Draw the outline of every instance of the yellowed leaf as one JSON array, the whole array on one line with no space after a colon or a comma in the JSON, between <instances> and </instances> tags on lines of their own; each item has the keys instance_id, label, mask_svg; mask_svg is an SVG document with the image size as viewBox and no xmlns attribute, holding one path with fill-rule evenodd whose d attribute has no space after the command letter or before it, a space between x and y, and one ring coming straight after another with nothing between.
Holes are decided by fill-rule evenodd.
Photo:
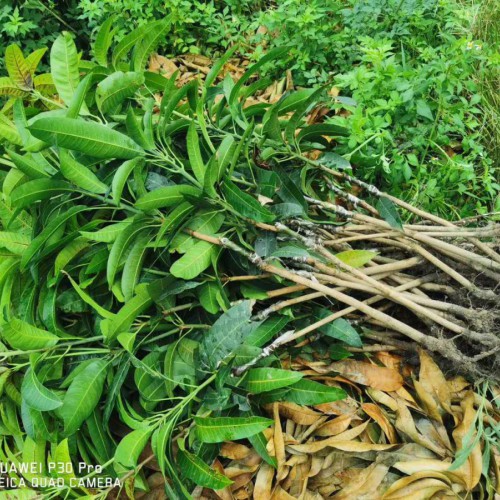
<instances>
[{"instance_id":1,"label":"yellowed leaf","mask_svg":"<svg viewBox=\"0 0 500 500\"><path fill-rule=\"evenodd\" d=\"M342 490L335 496L335 500L367 499L378 499L377 489L384 479L389 469L387 465L374 463L362 470L360 474L351 481L344 482Z\"/></svg>"},{"instance_id":2,"label":"yellowed leaf","mask_svg":"<svg viewBox=\"0 0 500 500\"><path fill-rule=\"evenodd\" d=\"M149 71L160 74L168 78L174 75L178 68L176 64L171 60L163 56L156 54L152 54L150 58L149 65Z\"/></svg>"},{"instance_id":3,"label":"yellowed leaf","mask_svg":"<svg viewBox=\"0 0 500 500\"><path fill-rule=\"evenodd\" d=\"M399 373L389 368L381 367L365 362L353 360L343 360L329 364L329 369L336 372L353 381L360 384L384 391L395 391L402 387L403 379Z\"/></svg>"},{"instance_id":4,"label":"yellowed leaf","mask_svg":"<svg viewBox=\"0 0 500 500\"><path fill-rule=\"evenodd\" d=\"M398 441L395 429L381 409L376 405L372 403L364 403L361 407L366 414L375 420L387 437L390 443L394 444Z\"/></svg>"},{"instance_id":5,"label":"yellowed leaf","mask_svg":"<svg viewBox=\"0 0 500 500\"><path fill-rule=\"evenodd\" d=\"M315 435L320 436L333 436L338 434L346 430L349 426L352 420L352 416L349 414L345 414L331 420L322 425L316 430Z\"/></svg>"},{"instance_id":6,"label":"yellowed leaf","mask_svg":"<svg viewBox=\"0 0 500 500\"><path fill-rule=\"evenodd\" d=\"M294 403L286 402L279 402L279 411L282 416L290 419L296 423L302 425L312 425L323 415L307 407L300 406ZM266 405L264 406L268 411L272 411L272 405Z\"/></svg>"},{"instance_id":7,"label":"yellowed leaf","mask_svg":"<svg viewBox=\"0 0 500 500\"><path fill-rule=\"evenodd\" d=\"M250 454L251 450L246 446L242 444L238 443L231 442L227 442L222 445L220 450L219 455L233 460L241 460L245 458Z\"/></svg>"},{"instance_id":8,"label":"yellowed leaf","mask_svg":"<svg viewBox=\"0 0 500 500\"><path fill-rule=\"evenodd\" d=\"M254 500L268 500L271 496L272 488L272 484L274 476L274 470L271 466L266 463L263 463L258 472L256 477L253 495Z\"/></svg>"}]
</instances>

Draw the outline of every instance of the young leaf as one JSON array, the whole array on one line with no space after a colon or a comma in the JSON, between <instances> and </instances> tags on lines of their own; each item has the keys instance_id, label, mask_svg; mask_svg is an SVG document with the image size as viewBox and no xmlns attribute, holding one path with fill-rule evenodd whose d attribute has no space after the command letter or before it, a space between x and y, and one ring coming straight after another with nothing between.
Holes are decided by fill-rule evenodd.
<instances>
[{"instance_id":1,"label":"young leaf","mask_svg":"<svg viewBox=\"0 0 500 500\"><path fill-rule=\"evenodd\" d=\"M258 222L272 222L276 217L268 209L263 206L252 196L244 192L240 189L232 182L229 180L224 181L223 192L227 201L237 212L243 216L254 220Z\"/></svg>"},{"instance_id":2,"label":"young leaf","mask_svg":"<svg viewBox=\"0 0 500 500\"><path fill-rule=\"evenodd\" d=\"M291 385L297 382L302 378L302 374L299 372L274 368L256 368L248 371L248 372L244 379L244 387L251 393L256 394L277 389Z\"/></svg>"},{"instance_id":3,"label":"young leaf","mask_svg":"<svg viewBox=\"0 0 500 500\"><path fill-rule=\"evenodd\" d=\"M9 76L15 83L18 87L24 90L31 90L33 87L33 81L30 69L24 57L20 48L16 45L12 44L5 49L5 65L8 72Z\"/></svg>"},{"instance_id":4,"label":"young leaf","mask_svg":"<svg viewBox=\"0 0 500 500\"><path fill-rule=\"evenodd\" d=\"M63 404L58 410L58 415L64 420L64 435L69 436L75 433L94 410L101 396L103 390L107 372L109 365L105 360L97 359L85 367L72 381L64 397Z\"/></svg>"},{"instance_id":5,"label":"young leaf","mask_svg":"<svg viewBox=\"0 0 500 500\"><path fill-rule=\"evenodd\" d=\"M195 455L181 448L180 447L177 456L177 463L184 476L193 481L197 485L216 490L222 489L234 483L233 481L210 467L201 459Z\"/></svg>"},{"instance_id":6,"label":"young leaf","mask_svg":"<svg viewBox=\"0 0 500 500\"><path fill-rule=\"evenodd\" d=\"M217 443L247 438L264 430L272 424L273 420L267 418L254 416L255 417L195 417L196 431L197 438L204 443Z\"/></svg>"},{"instance_id":7,"label":"young leaf","mask_svg":"<svg viewBox=\"0 0 500 500\"><path fill-rule=\"evenodd\" d=\"M133 141L125 135L99 123L63 117L55 118L39 118L29 128L30 132L36 137L54 146L66 148L70 150L81 152L96 158L107 159L119 158L124 159L130 159L144 154L143 149Z\"/></svg>"},{"instance_id":8,"label":"young leaf","mask_svg":"<svg viewBox=\"0 0 500 500\"><path fill-rule=\"evenodd\" d=\"M68 32L63 32L55 41L52 46L50 54L50 60L51 72L57 91L64 102L69 105L80 80L78 66L79 62L78 57L77 50L72 37Z\"/></svg>"}]
</instances>

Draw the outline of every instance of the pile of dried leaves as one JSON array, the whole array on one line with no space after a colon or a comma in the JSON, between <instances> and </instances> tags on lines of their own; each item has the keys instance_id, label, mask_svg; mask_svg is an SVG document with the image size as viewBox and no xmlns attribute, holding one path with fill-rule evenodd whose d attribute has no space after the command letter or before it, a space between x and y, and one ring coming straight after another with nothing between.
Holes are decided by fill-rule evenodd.
<instances>
[{"instance_id":1,"label":"pile of dried leaves","mask_svg":"<svg viewBox=\"0 0 500 500\"><path fill-rule=\"evenodd\" d=\"M492 405L487 399L488 395L498 399L498 390L479 395L465 379L459 376L447 379L432 358L421 350L419 370L409 369L400 356L380 351L369 361L341 361L332 363L295 358L290 365L308 378L348 390L351 396L344 400L308 407L279 401L265 406L274 421L273 427L265 431L268 452L276 459L276 468L263 461L251 446L230 442L223 445L213 466L234 481L232 485L213 493L203 490L199 498L275 500L300 499L399 499L494 498L500 481L500 452L498 445L500 415L497 404Z\"/></svg>"}]
</instances>

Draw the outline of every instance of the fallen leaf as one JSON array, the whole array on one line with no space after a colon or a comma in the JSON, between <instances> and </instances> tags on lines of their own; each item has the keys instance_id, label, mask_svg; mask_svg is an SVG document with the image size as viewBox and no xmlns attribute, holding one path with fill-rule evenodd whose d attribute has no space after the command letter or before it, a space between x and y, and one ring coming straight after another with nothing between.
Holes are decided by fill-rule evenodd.
<instances>
[{"instance_id":1,"label":"fallen leaf","mask_svg":"<svg viewBox=\"0 0 500 500\"><path fill-rule=\"evenodd\" d=\"M361 407L366 414L375 420L387 437L388 441L393 444L398 441L395 429L381 409L376 405L372 403L364 403Z\"/></svg>"},{"instance_id":2,"label":"fallen leaf","mask_svg":"<svg viewBox=\"0 0 500 500\"><path fill-rule=\"evenodd\" d=\"M331 364L327 367L332 371L339 373L343 376L357 383L384 391L395 391L402 387L403 380L400 374L394 370L355 360L342 360Z\"/></svg>"}]
</instances>

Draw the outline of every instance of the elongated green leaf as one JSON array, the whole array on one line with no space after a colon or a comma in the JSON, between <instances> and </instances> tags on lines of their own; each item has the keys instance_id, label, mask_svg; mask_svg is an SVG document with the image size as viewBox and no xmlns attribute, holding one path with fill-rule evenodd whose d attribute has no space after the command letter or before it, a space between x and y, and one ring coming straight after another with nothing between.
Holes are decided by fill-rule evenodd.
<instances>
[{"instance_id":1,"label":"elongated green leaf","mask_svg":"<svg viewBox=\"0 0 500 500\"><path fill-rule=\"evenodd\" d=\"M69 33L65 32L55 40L52 46L50 54L50 60L51 72L57 91L64 102L69 105L77 87L79 82L78 57L77 50L72 37Z\"/></svg>"},{"instance_id":2,"label":"elongated green leaf","mask_svg":"<svg viewBox=\"0 0 500 500\"><path fill-rule=\"evenodd\" d=\"M239 439L243 439L256 434L264 430L272 424L273 420L262 417L216 417L212 418L208 417L195 417L196 431L196 435L201 442L208 443L217 443Z\"/></svg>"},{"instance_id":3,"label":"elongated green leaf","mask_svg":"<svg viewBox=\"0 0 500 500\"><path fill-rule=\"evenodd\" d=\"M136 288L137 295L125 303L124 305L112 319L107 319L101 322L101 328L105 337L107 342L114 340L119 333L128 332L137 316L146 310L153 302L148 292L141 288L142 284Z\"/></svg>"},{"instance_id":4,"label":"elongated green leaf","mask_svg":"<svg viewBox=\"0 0 500 500\"><path fill-rule=\"evenodd\" d=\"M120 106L127 98L132 97L135 93L144 83L144 74L136 72L123 72L119 71L112 74L100 82L97 87L96 96L96 101L100 111L104 114L113 113L117 112Z\"/></svg>"},{"instance_id":5,"label":"elongated green leaf","mask_svg":"<svg viewBox=\"0 0 500 500\"><path fill-rule=\"evenodd\" d=\"M45 387L38 379L35 372L32 368L29 368L24 376L21 390L21 394L26 403L29 407L39 411L50 411L62 406L62 402L56 394Z\"/></svg>"},{"instance_id":6,"label":"elongated green leaf","mask_svg":"<svg viewBox=\"0 0 500 500\"><path fill-rule=\"evenodd\" d=\"M95 42L93 46L93 53L96 60L101 66L107 66L108 62L107 58L109 49L111 45L114 33L116 32L116 28L113 29L113 25L116 21L116 16L111 16L103 22L97 34Z\"/></svg>"},{"instance_id":7,"label":"elongated green leaf","mask_svg":"<svg viewBox=\"0 0 500 500\"><path fill-rule=\"evenodd\" d=\"M187 147L190 165L192 169L197 180L203 185L205 174L205 170L206 170L201 154L198 134L194 122L191 122L188 130L187 139Z\"/></svg>"},{"instance_id":8,"label":"elongated green leaf","mask_svg":"<svg viewBox=\"0 0 500 500\"><path fill-rule=\"evenodd\" d=\"M66 150L61 148L59 151L61 173L65 176L64 177L73 183L78 187L89 192L99 194L103 194L107 192L108 188L104 183L100 181L96 175L91 170L74 159L72 155Z\"/></svg>"},{"instance_id":9,"label":"elongated green leaf","mask_svg":"<svg viewBox=\"0 0 500 500\"><path fill-rule=\"evenodd\" d=\"M115 470L119 473L132 469L136 466L140 454L146 445L154 429L146 427L145 428L137 429L128 434L121 440L116 449L114 457L115 461Z\"/></svg>"},{"instance_id":10,"label":"elongated green leaf","mask_svg":"<svg viewBox=\"0 0 500 500\"><path fill-rule=\"evenodd\" d=\"M288 51L290 47L284 46L272 50L264 56L256 63L250 67L238 81L234 86L230 93L229 100L229 105L232 106L235 102L240 93L242 87L250 77L258 71L262 66L271 61L278 59L282 56Z\"/></svg>"},{"instance_id":11,"label":"elongated green leaf","mask_svg":"<svg viewBox=\"0 0 500 500\"><path fill-rule=\"evenodd\" d=\"M260 325L246 337L245 344L259 347L263 346L275 336L281 332L290 320L290 319L284 316L275 316L270 318Z\"/></svg>"},{"instance_id":12,"label":"elongated green leaf","mask_svg":"<svg viewBox=\"0 0 500 500\"><path fill-rule=\"evenodd\" d=\"M217 490L233 484L233 481L210 467L201 459L195 455L183 449L179 449L177 456L177 462L184 476L193 481L197 485Z\"/></svg>"},{"instance_id":13,"label":"elongated green leaf","mask_svg":"<svg viewBox=\"0 0 500 500\"><path fill-rule=\"evenodd\" d=\"M192 279L196 277L210 266L215 250L215 246L212 244L205 241L200 241L191 247L190 247L186 253L171 266L170 271L173 276L187 280Z\"/></svg>"},{"instance_id":14,"label":"elongated green leaf","mask_svg":"<svg viewBox=\"0 0 500 500\"><path fill-rule=\"evenodd\" d=\"M77 118L80 114L84 115L88 115L89 113L85 103L85 99L90 89L94 83L94 74L88 74L79 83L72 97L71 101L68 105L68 109L66 115L67 118Z\"/></svg>"},{"instance_id":15,"label":"elongated green leaf","mask_svg":"<svg viewBox=\"0 0 500 500\"><path fill-rule=\"evenodd\" d=\"M289 389L284 396L284 400L301 405L316 405L336 401L347 397L346 392L339 388L327 386L321 383L306 379L302 379L287 389Z\"/></svg>"},{"instance_id":16,"label":"elongated green leaf","mask_svg":"<svg viewBox=\"0 0 500 500\"><path fill-rule=\"evenodd\" d=\"M146 211L173 206L178 204L184 201L184 195L187 195L195 197L201 195L201 191L194 187L188 185L181 184L174 186L168 186L156 189L146 194L137 200L135 205L138 209Z\"/></svg>"},{"instance_id":17,"label":"elongated green leaf","mask_svg":"<svg viewBox=\"0 0 500 500\"><path fill-rule=\"evenodd\" d=\"M80 234L87 239L98 242L107 243L111 243L115 241L119 234L121 234L125 228L132 224L134 220L133 218L130 218L114 224L109 225L100 230L92 232L88 231L80 231Z\"/></svg>"},{"instance_id":18,"label":"elongated green leaf","mask_svg":"<svg viewBox=\"0 0 500 500\"><path fill-rule=\"evenodd\" d=\"M16 45L12 44L5 49L5 63L9 76L15 83L18 87L24 90L31 90L33 87L33 81L30 69L24 57L20 48Z\"/></svg>"},{"instance_id":19,"label":"elongated green leaf","mask_svg":"<svg viewBox=\"0 0 500 500\"><path fill-rule=\"evenodd\" d=\"M89 364L73 379L63 400L63 404L58 410L58 415L64 420L64 434L67 436L74 434L91 414L96 406L101 396L103 390L109 363L101 359L97 359Z\"/></svg>"},{"instance_id":20,"label":"elongated green leaf","mask_svg":"<svg viewBox=\"0 0 500 500\"><path fill-rule=\"evenodd\" d=\"M362 347L362 341L358 333L351 325L348 321L343 318L338 318L338 319L319 328L319 330L329 337L337 339L344 342L349 345L355 347ZM320 318L324 318L332 314L325 310L322 310L320 314Z\"/></svg>"},{"instance_id":21,"label":"elongated green leaf","mask_svg":"<svg viewBox=\"0 0 500 500\"><path fill-rule=\"evenodd\" d=\"M171 26L170 18L166 18L149 24L147 32L136 47L134 51L134 58L133 63L135 71L142 71L144 68L151 54L165 37L166 33Z\"/></svg>"},{"instance_id":22,"label":"elongated green leaf","mask_svg":"<svg viewBox=\"0 0 500 500\"><path fill-rule=\"evenodd\" d=\"M29 245L31 241L31 239L28 235L16 232L0 231L0 248L5 248L14 254L21 255L25 252Z\"/></svg>"},{"instance_id":23,"label":"elongated green leaf","mask_svg":"<svg viewBox=\"0 0 500 500\"><path fill-rule=\"evenodd\" d=\"M65 192L70 192L75 190L71 185L66 182L49 179L38 179L27 182L14 189L11 195L12 204L18 208L24 208L36 202L54 197Z\"/></svg>"},{"instance_id":24,"label":"elongated green leaf","mask_svg":"<svg viewBox=\"0 0 500 500\"><path fill-rule=\"evenodd\" d=\"M235 185L235 184L228 180L224 181L223 191L224 195L229 204L240 214L245 217L252 219L258 222L272 222L276 217L268 209L263 206L252 196L244 192Z\"/></svg>"},{"instance_id":25,"label":"elongated green leaf","mask_svg":"<svg viewBox=\"0 0 500 500\"><path fill-rule=\"evenodd\" d=\"M83 205L73 206L50 221L38 236L34 238L23 256L21 260L21 269L25 268L53 235L71 218L79 213L88 209L88 207Z\"/></svg>"},{"instance_id":26,"label":"elongated green leaf","mask_svg":"<svg viewBox=\"0 0 500 500\"><path fill-rule=\"evenodd\" d=\"M211 368L215 368L224 358L233 353L244 341L247 336L259 325L250 321L252 309L252 301L246 300L232 307L220 317L217 320L203 337L201 353L203 361Z\"/></svg>"},{"instance_id":27,"label":"elongated green leaf","mask_svg":"<svg viewBox=\"0 0 500 500\"><path fill-rule=\"evenodd\" d=\"M66 245L58 254L55 260L54 265L54 271L56 275L57 275L82 251L89 246L88 241L83 238L77 238Z\"/></svg>"},{"instance_id":28,"label":"elongated green leaf","mask_svg":"<svg viewBox=\"0 0 500 500\"><path fill-rule=\"evenodd\" d=\"M122 292L126 300L130 300L134 293L135 288L139 280L147 250L148 250L147 245L152 237L148 234L138 237L132 246L125 262L122 275L121 284Z\"/></svg>"},{"instance_id":29,"label":"elongated green leaf","mask_svg":"<svg viewBox=\"0 0 500 500\"><path fill-rule=\"evenodd\" d=\"M104 318L113 319L115 315L102 307L94 300L74 281L72 277L68 274L67 276L71 283L73 287L82 300L93 308L98 314Z\"/></svg>"},{"instance_id":30,"label":"elongated green leaf","mask_svg":"<svg viewBox=\"0 0 500 500\"><path fill-rule=\"evenodd\" d=\"M146 24L137 28L123 38L114 49L112 55L112 65L116 68L118 63L121 59L125 57L135 44L141 40L150 28L149 24Z\"/></svg>"},{"instance_id":31,"label":"elongated green leaf","mask_svg":"<svg viewBox=\"0 0 500 500\"><path fill-rule=\"evenodd\" d=\"M59 338L55 335L45 330L38 328L19 319L15 318L1 326L2 332L2 338L10 345L14 348L27 351L32 350L41 349L54 346L58 342Z\"/></svg>"},{"instance_id":32,"label":"elongated green leaf","mask_svg":"<svg viewBox=\"0 0 500 500\"><path fill-rule=\"evenodd\" d=\"M133 159L125 161L117 170L113 178L112 185L112 194L114 202L118 205L120 203L123 190L131 173L132 173L135 168L140 168L144 164L144 160L141 156Z\"/></svg>"},{"instance_id":33,"label":"elongated green leaf","mask_svg":"<svg viewBox=\"0 0 500 500\"><path fill-rule=\"evenodd\" d=\"M110 288L112 287L118 270L122 264L122 260L125 254L130 248L130 246L138 235L144 230L144 222L139 220L132 224L127 226L118 236L113 244L109 255L107 269L107 280Z\"/></svg>"},{"instance_id":34,"label":"elongated green leaf","mask_svg":"<svg viewBox=\"0 0 500 500\"><path fill-rule=\"evenodd\" d=\"M244 385L248 391L255 394L289 386L297 382L302 378L302 374L299 372L274 368L256 368L248 371L248 372L244 380Z\"/></svg>"},{"instance_id":35,"label":"elongated green leaf","mask_svg":"<svg viewBox=\"0 0 500 500\"><path fill-rule=\"evenodd\" d=\"M43 165L38 164L33 158L31 154L19 155L13 151L7 150L10 157L18 169L26 175L32 179L45 178L49 177L49 175L44 168Z\"/></svg>"},{"instance_id":36,"label":"elongated green leaf","mask_svg":"<svg viewBox=\"0 0 500 500\"><path fill-rule=\"evenodd\" d=\"M376 207L379 212L381 217L392 227L396 229L403 230L403 225L396 206L390 199L384 197L380 197L378 201Z\"/></svg>"},{"instance_id":37,"label":"elongated green leaf","mask_svg":"<svg viewBox=\"0 0 500 500\"><path fill-rule=\"evenodd\" d=\"M41 118L35 121L29 128L32 134L36 137L54 146L65 148L75 151L79 151L95 158L110 159L116 158L129 159L145 154L143 149L125 135L101 124L77 119L62 117L55 118Z\"/></svg>"}]
</instances>

